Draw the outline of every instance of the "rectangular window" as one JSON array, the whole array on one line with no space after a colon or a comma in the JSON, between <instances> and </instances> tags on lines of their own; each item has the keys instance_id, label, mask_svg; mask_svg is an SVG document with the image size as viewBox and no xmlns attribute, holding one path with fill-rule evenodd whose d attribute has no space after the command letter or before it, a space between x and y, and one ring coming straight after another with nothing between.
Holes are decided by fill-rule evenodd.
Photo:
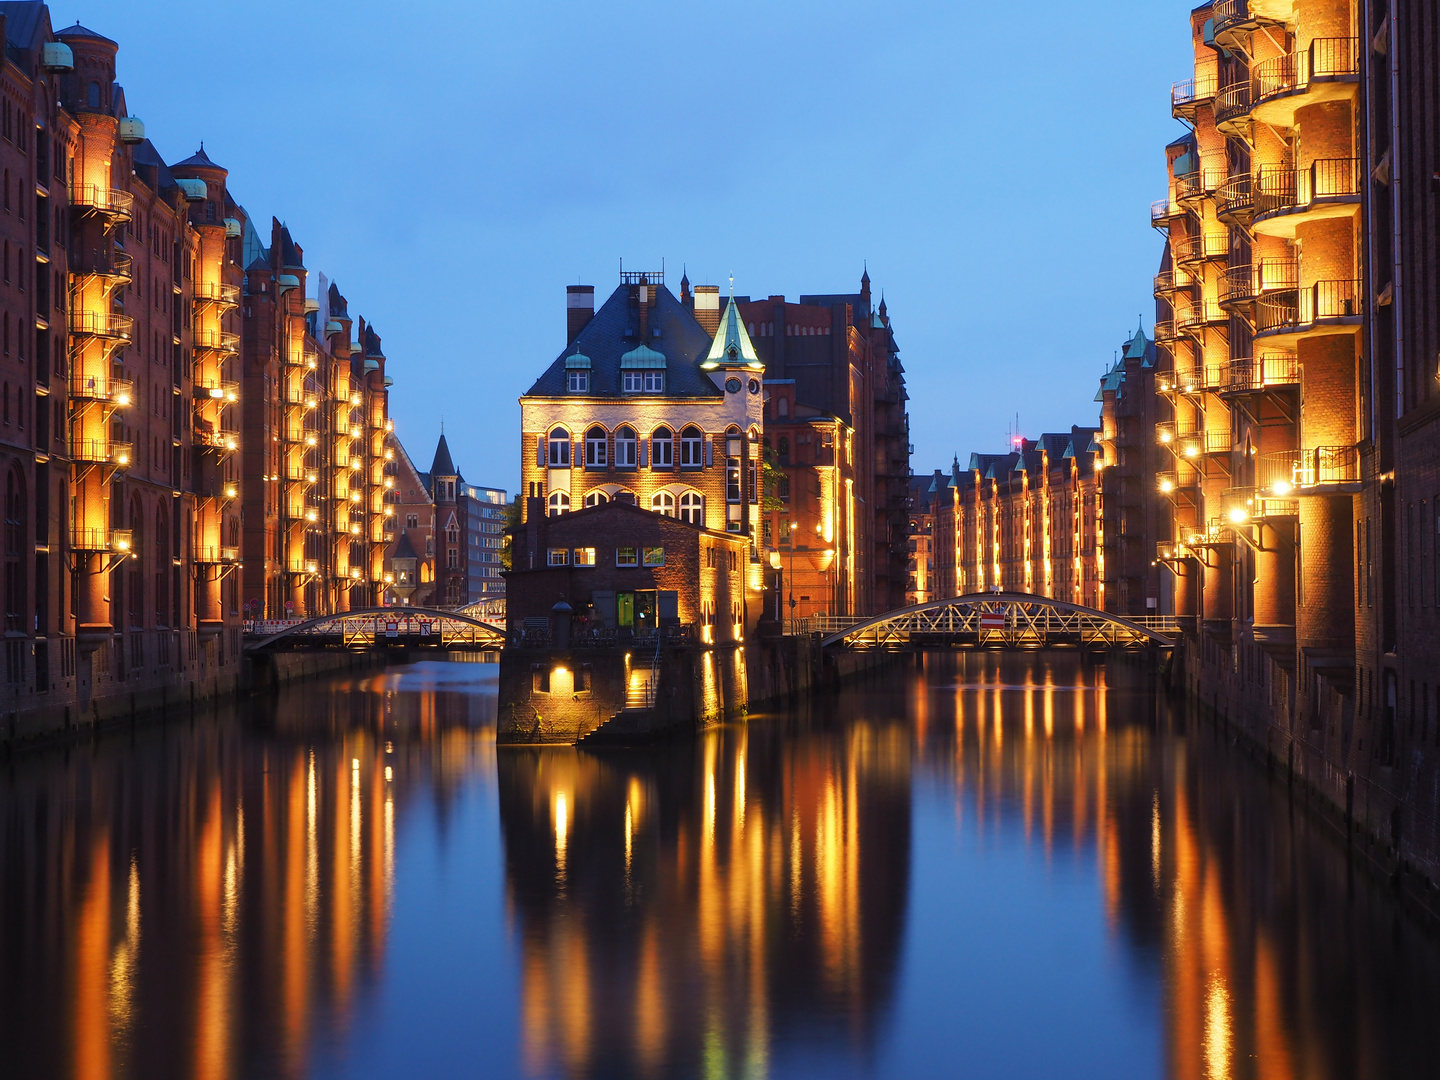
<instances>
[{"instance_id":1,"label":"rectangular window","mask_svg":"<svg viewBox=\"0 0 1440 1080\"><path fill-rule=\"evenodd\" d=\"M740 458L731 456L727 461L726 479L727 485L727 502L734 503L740 502L742 498L741 491L741 475Z\"/></svg>"},{"instance_id":2,"label":"rectangular window","mask_svg":"<svg viewBox=\"0 0 1440 1080\"><path fill-rule=\"evenodd\" d=\"M617 547L616 552L616 567L638 567L637 551L636 547Z\"/></svg>"},{"instance_id":3,"label":"rectangular window","mask_svg":"<svg viewBox=\"0 0 1440 1080\"><path fill-rule=\"evenodd\" d=\"M592 547L574 548L574 566L581 566L592 567L596 565L596 549Z\"/></svg>"},{"instance_id":4,"label":"rectangular window","mask_svg":"<svg viewBox=\"0 0 1440 1080\"><path fill-rule=\"evenodd\" d=\"M644 392L651 393L664 393L664 371L647 371L643 373L644 375Z\"/></svg>"},{"instance_id":5,"label":"rectangular window","mask_svg":"<svg viewBox=\"0 0 1440 1080\"><path fill-rule=\"evenodd\" d=\"M663 547L645 547L643 550L643 565L646 567L663 567L665 563L664 551Z\"/></svg>"},{"instance_id":6,"label":"rectangular window","mask_svg":"<svg viewBox=\"0 0 1440 1080\"><path fill-rule=\"evenodd\" d=\"M622 388L624 392L628 392L635 393L642 392L644 384L644 373L639 371L626 371L622 373Z\"/></svg>"},{"instance_id":7,"label":"rectangular window","mask_svg":"<svg viewBox=\"0 0 1440 1080\"><path fill-rule=\"evenodd\" d=\"M656 437L651 440L651 448L652 468L671 468L673 464L673 440L669 438Z\"/></svg>"},{"instance_id":8,"label":"rectangular window","mask_svg":"<svg viewBox=\"0 0 1440 1080\"><path fill-rule=\"evenodd\" d=\"M537 665L532 667L532 693L550 693L550 673L548 668Z\"/></svg>"},{"instance_id":9,"label":"rectangular window","mask_svg":"<svg viewBox=\"0 0 1440 1080\"><path fill-rule=\"evenodd\" d=\"M548 550L548 565L553 566L564 566L569 565L569 548L552 548Z\"/></svg>"},{"instance_id":10,"label":"rectangular window","mask_svg":"<svg viewBox=\"0 0 1440 1080\"><path fill-rule=\"evenodd\" d=\"M568 373L568 391L572 393L587 393L589 388L589 372L584 370L573 370Z\"/></svg>"}]
</instances>

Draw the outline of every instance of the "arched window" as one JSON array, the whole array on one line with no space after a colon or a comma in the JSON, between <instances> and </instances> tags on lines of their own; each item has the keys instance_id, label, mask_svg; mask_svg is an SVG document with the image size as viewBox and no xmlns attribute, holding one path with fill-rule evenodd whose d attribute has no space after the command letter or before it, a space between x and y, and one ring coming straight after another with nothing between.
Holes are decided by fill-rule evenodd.
<instances>
[{"instance_id":1,"label":"arched window","mask_svg":"<svg viewBox=\"0 0 1440 1080\"><path fill-rule=\"evenodd\" d=\"M676 504L674 495L668 491L661 491L654 494L651 499L651 510L664 516L675 517Z\"/></svg>"},{"instance_id":2,"label":"arched window","mask_svg":"<svg viewBox=\"0 0 1440 1080\"><path fill-rule=\"evenodd\" d=\"M555 491L550 494L548 502L549 516L555 517L570 511L570 498L568 493L564 491Z\"/></svg>"},{"instance_id":3,"label":"arched window","mask_svg":"<svg viewBox=\"0 0 1440 1080\"><path fill-rule=\"evenodd\" d=\"M87 103L89 108L94 109L99 109L101 102L101 89L99 83L92 81L88 87Z\"/></svg>"},{"instance_id":4,"label":"arched window","mask_svg":"<svg viewBox=\"0 0 1440 1080\"><path fill-rule=\"evenodd\" d=\"M779 418L788 418L789 414L789 404L787 398L781 397L777 403L777 413Z\"/></svg>"},{"instance_id":5,"label":"arched window","mask_svg":"<svg viewBox=\"0 0 1440 1080\"><path fill-rule=\"evenodd\" d=\"M585 507L593 507L603 505L609 501L609 497L604 491L598 490L590 491L585 497L584 502Z\"/></svg>"},{"instance_id":6,"label":"arched window","mask_svg":"<svg viewBox=\"0 0 1440 1080\"><path fill-rule=\"evenodd\" d=\"M673 469L673 452L674 444L672 431L667 427L662 426L656 429L651 436L651 467L658 469Z\"/></svg>"},{"instance_id":7,"label":"arched window","mask_svg":"<svg viewBox=\"0 0 1440 1080\"><path fill-rule=\"evenodd\" d=\"M6 477L4 511L4 598L5 628L9 631L23 631L23 616L26 598L26 580L21 561L24 533L25 504L24 479L17 466L12 467Z\"/></svg>"},{"instance_id":8,"label":"arched window","mask_svg":"<svg viewBox=\"0 0 1440 1080\"><path fill-rule=\"evenodd\" d=\"M687 491L682 494L679 501L679 516L681 520L691 524L704 527L704 503L703 496L697 491Z\"/></svg>"},{"instance_id":9,"label":"arched window","mask_svg":"<svg viewBox=\"0 0 1440 1080\"><path fill-rule=\"evenodd\" d=\"M562 427L550 431L548 445L548 463L551 468L568 468L570 464L570 446L571 442L570 433Z\"/></svg>"},{"instance_id":10,"label":"arched window","mask_svg":"<svg viewBox=\"0 0 1440 1080\"><path fill-rule=\"evenodd\" d=\"M606 468L608 461L608 435L605 429L597 425L592 427L586 432L585 441L585 464L587 468Z\"/></svg>"},{"instance_id":11,"label":"arched window","mask_svg":"<svg viewBox=\"0 0 1440 1080\"><path fill-rule=\"evenodd\" d=\"M703 436L699 428L692 425L683 429L681 433L681 468L698 468L703 466L702 444Z\"/></svg>"},{"instance_id":12,"label":"arched window","mask_svg":"<svg viewBox=\"0 0 1440 1080\"><path fill-rule=\"evenodd\" d=\"M637 439L635 429L626 425L619 428L616 433L615 444L615 465L620 468L635 468L637 457Z\"/></svg>"}]
</instances>

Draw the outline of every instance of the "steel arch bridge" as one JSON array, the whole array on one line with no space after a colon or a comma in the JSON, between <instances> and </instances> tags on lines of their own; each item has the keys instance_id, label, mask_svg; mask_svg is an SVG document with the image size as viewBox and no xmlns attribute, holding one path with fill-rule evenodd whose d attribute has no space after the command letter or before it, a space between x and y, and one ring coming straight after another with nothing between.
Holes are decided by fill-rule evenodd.
<instances>
[{"instance_id":1,"label":"steel arch bridge","mask_svg":"<svg viewBox=\"0 0 1440 1080\"><path fill-rule=\"evenodd\" d=\"M421 646L445 649L490 650L503 648L507 640L503 623L499 625L453 611L411 607L365 609L317 617L265 636L246 635L245 652L257 652L275 649L366 648L373 646Z\"/></svg>"},{"instance_id":2,"label":"steel arch bridge","mask_svg":"<svg viewBox=\"0 0 1440 1080\"><path fill-rule=\"evenodd\" d=\"M1087 649L1131 649L1173 646L1180 632L1174 616L1128 618L1067 602L1025 593L984 593L944 599L897 610L846 626L824 626L821 646L857 649L899 649L926 645L1005 649L1068 647Z\"/></svg>"}]
</instances>

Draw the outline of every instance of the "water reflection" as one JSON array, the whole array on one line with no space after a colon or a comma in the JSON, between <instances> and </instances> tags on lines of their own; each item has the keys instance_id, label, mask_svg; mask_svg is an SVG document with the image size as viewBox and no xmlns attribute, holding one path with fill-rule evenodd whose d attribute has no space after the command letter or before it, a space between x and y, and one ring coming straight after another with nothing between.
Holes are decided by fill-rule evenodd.
<instances>
[{"instance_id":1,"label":"water reflection","mask_svg":"<svg viewBox=\"0 0 1440 1080\"><path fill-rule=\"evenodd\" d=\"M1220 732L1169 709L1140 669L1045 657L933 656L914 669L799 713L767 717L649 752L494 749L493 667L439 664L300 688L242 714L206 715L9 761L0 780L0 1053L5 1075L92 1078L137 1076L258 1077L513 1074L526 1076L1121 1075L1191 1078L1425 1077L1439 1058L1440 950L1334 842ZM460 1005L495 1017L484 1042L461 1023L421 1040L416 1018L464 992L433 958L477 936L494 944L460 960L489 998ZM477 921L473 898L419 915L415 900L457 880L487 882L503 894L504 911Z\"/></svg>"}]
</instances>

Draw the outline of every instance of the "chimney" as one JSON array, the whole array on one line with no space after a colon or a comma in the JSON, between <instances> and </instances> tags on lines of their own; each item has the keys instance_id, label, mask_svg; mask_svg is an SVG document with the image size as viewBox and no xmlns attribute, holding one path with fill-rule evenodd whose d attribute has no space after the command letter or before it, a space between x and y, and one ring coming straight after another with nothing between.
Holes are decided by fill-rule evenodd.
<instances>
[{"instance_id":1,"label":"chimney","mask_svg":"<svg viewBox=\"0 0 1440 1080\"><path fill-rule=\"evenodd\" d=\"M567 287L567 343L572 342L594 316L594 286L575 285Z\"/></svg>"},{"instance_id":2,"label":"chimney","mask_svg":"<svg viewBox=\"0 0 1440 1080\"><path fill-rule=\"evenodd\" d=\"M639 339L642 344L648 343L649 335L648 317L649 297L650 287L646 278L642 277L638 290L639 316Z\"/></svg>"},{"instance_id":3,"label":"chimney","mask_svg":"<svg viewBox=\"0 0 1440 1080\"><path fill-rule=\"evenodd\" d=\"M711 285L698 285L694 291L694 316L704 329L713 336L718 330L720 319L719 286Z\"/></svg>"}]
</instances>

